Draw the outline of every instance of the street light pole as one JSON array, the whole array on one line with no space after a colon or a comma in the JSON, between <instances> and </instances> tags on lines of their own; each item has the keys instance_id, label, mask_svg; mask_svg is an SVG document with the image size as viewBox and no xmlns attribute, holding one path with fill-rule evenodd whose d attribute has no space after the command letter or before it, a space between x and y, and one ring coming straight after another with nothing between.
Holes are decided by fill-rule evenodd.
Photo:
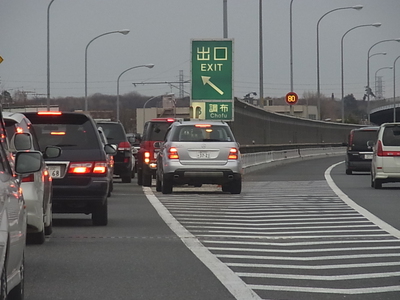
<instances>
[{"instance_id":1,"label":"street light pole","mask_svg":"<svg viewBox=\"0 0 400 300\"><path fill-rule=\"evenodd\" d=\"M368 124L370 124L370 95L371 91L370 86L370 57L374 56L372 55L370 55L370 53L373 47L379 44L384 42L395 41L400 42L400 38L395 38L397 39L387 39L379 41L372 45L369 49L367 53L367 84L366 88L367 96L367 112Z\"/></svg>"},{"instance_id":2,"label":"street light pole","mask_svg":"<svg viewBox=\"0 0 400 300\"><path fill-rule=\"evenodd\" d=\"M129 68L124 71L118 76L117 81L117 109L116 107L117 113L117 121L121 120L120 119L120 105L119 88L119 81L122 75L128 71L137 68L142 67L153 68L154 66L154 64L147 64L143 65L140 65Z\"/></svg>"},{"instance_id":3,"label":"street light pole","mask_svg":"<svg viewBox=\"0 0 400 300\"><path fill-rule=\"evenodd\" d=\"M317 28L316 26L317 36L316 40L317 48L316 52L317 62L317 99L318 103L317 107L318 111L318 119L321 119L321 113L320 92L320 69L319 40L319 26L322 19L327 15L338 10L351 9L361 10L364 7L361 5L357 5L355 6L345 7L341 7L334 9L331 10L322 15L317 22Z\"/></svg>"},{"instance_id":4,"label":"street light pole","mask_svg":"<svg viewBox=\"0 0 400 300\"><path fill-rule=\"evenodd\" d=\"M51 0L48 6L47 11L47 111L50 111L50 7L54 0Z\"/></svg>"},{"instance_id":5,"label":"street light pole","mask_svg":"<svg viewBox=\"0 0 400 300\"><path fill-rule=\"evenodd\" d=\"M343 49L344 39L347 34L351 31L358 28L363 27L372 26L376 27L380 27L381 25L381 23L371 23L373 24L369 24L359 25L351 28L344 33L341 39L341 115L342 123L344 123L344 61L343 56L344 58L343 51L344 53Z\"/></svg>"},{"instance_id":6,"label":"street light pole","mask_svg":"<svg viewBox=\"0 0 400 300\"><path fill-rule=\"evenodd\" d=\"M400 56L399 56L394 60L393 67L393 122L396 122L396 88L396 63Z\"/></svg>"},{"instance_id":7,"label":"street light pole","mask_svg":"<svg viewBox=\"0 0 400 300\"><path fill-rule=\"evenodd\" d=\"M87 51L90 44L96 39L106 35L116 33L120 33L126 35L131 31L129 30L118 30L116 31L112 31L101 34L92 39L87 45L85 49L85 105L84 110L87 111L88 111L88 105L87 88Z\"/></svg>"},{"instance_id":8,"label":"street light pole","mask_svg":"<svg viewBox=\"0 0 400 300\"><path fill-rule=\"evenodd\" d=\"M263 98L264 98L263 83L263 39L262 34L263 36L262 29L262 0L259 0L259 84L260 86L258 106L262 107L264 103Z\"/></svg>"}]
</instances>

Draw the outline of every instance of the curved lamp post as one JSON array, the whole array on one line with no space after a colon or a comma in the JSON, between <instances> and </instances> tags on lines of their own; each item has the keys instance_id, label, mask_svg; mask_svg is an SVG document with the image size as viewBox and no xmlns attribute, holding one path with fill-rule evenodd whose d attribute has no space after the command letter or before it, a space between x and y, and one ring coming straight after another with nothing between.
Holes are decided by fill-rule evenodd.
<instances>
[{"instance_id":1,"label":"curved lamp post","mask_svg":"<svg viewBox=\"0 0 400 300\"><path fill-rule=\"evenodd\" d=\"M51 1L48 6L47 11L47 111L50 111L50 23L50 7L54 0L51 0Z\"/></svg>"},{"instance_id":2,"label":"curved lamp post","mask_svg":"<svg viewBox=\"0 0 400 300\"><path fill-rule=\"evenodd\" d=\"M393 122L396 122L396 91L395 93L396 85L396 63L400 56L399 56L394 60L393 67Z\"/></svg>"},{"instance_id":3,"label":"curved lamp post","mask_svg":"<svg viewBox=\"0 0 400 300\"><path fill-rule=\"evenodd\" d=\"M87 87L87 51L90 44L96 39L106 35L116 33L120 33L126 35L131 31L129 30L125 29L127 30L120 30L107 32L99 35L92 39L87 45L85 49L85 106L84 110L87 111L88 109Z\"/></svg>"},{"instance_id":4,"label":"curved lamp post","mask_svg":"<svg viewBox=\"0 0 400 300\"><path fill-rule=\"evenodd\" d=\"M358 28L362 27L366 27L370 26L379 27L381 26L381 23L371 23L373 24L369 24L359 25L351 28L344 33L341 39L341 113L342 123L344 123L344 68L343 49L344 39L347 34L351 31Z\"/></svg>"},{"instance_id":5,"label":"curved lamp post","mask_svg":"<svg viewBox=\"0 0 400 300\"><path fill-rule=\"evenodd\" d=\"M159 97L164 96L164 95L158 95L159 96L155 96L150 98L144 103L143 108L143 128L144 130L145 118L145 108L148 102L149 102L154 99ZM175 94L173 93L167 93L169 94L165 94L166 97L167 96L172 96Z\"/></svg>"},{"instance_id":6,"label":"curved lamp post","mask_svg":"<svg viewBox=\"0 0 400 300\"><path fill-rule=\"evenodd\" d=\"M353 9L360 10L364 7L361 5L355 5L357 6L342 7L330 10L320 17L317 23L317 72L317 85L318 115L318 119L322 118L321 117L320 110L321 110L320 99L320 67L319 48L319 25L321 21L324 17L330 13L340 10L349 9Z\"/></svg>"},{"instance_id":7,"label":"curved lamp post","mask_svg":"<svg viewBox=\"0 0 400 300\"><path fill-rule=\"evenodd\" d=\"M370 53L373 47L381 43L392 41L395 41L400 42L400 38L396 38L394 39L387 39L379 41L372 45L369 49L367 53L367 84L366 88L367 92L367 109L368 125L370 122L370 104L369 104L371 88L370 90L370 61L370 57L374 56L372 55L370 55Z\"/></svg>"},{"instance_id":8,"label":"curved lamp post","mask_svg":"<svg viewBox=\"0 0 400 300\"><path fill-rule=\"evenodd\" d=\"M154 66L154 64L147 64L143 65L140 65L129 68L124 71L118 76L117 83L117 117L117 121L119 121L120 117L120 109L119 88L119 81L122 75L128 71L137 68L142 67L153 68Z\"/></svg>"}]
</instances>

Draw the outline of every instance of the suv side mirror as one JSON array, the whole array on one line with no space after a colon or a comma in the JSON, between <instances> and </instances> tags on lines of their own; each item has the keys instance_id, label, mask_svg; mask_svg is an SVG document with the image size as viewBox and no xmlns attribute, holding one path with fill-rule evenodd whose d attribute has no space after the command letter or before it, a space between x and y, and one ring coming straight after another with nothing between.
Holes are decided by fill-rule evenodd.
<instances>
[{"instance_id":1,"label":"suv side mirror","mask_svg":"<svg viewBox=\"0 0 400 300\"><path fill-rule=\"evenodd\" d=\"M154 148L161 148L162 144L162 142L155 142L154 144Z\"/></svg>"},{"instance_id":2,"label":"suv side mirror","mask_svg":"<svg viewBox=\"0 0 400 300\"><path fill-rule=\"evenodd\" d=\"M104 147L104 152L105 150L106 154L112 155L116 155L117 153L116 147L115 149L111 144L106 144Z\"/></svg>"},{"instance_id":3,"label":"suv side mirror","mask_svg":"<svg viewBox=\"0 0 400 300\"><path fill-rule=\"evenodd\" d=\"M43 162L43 158L41 152L37 151L31 151L27 152L17 152L15 158L15 172L20 175L23 174L27 174L36 172L40 170L42 166Z\"/></svg>"},{"instance_id":4,"label":"suv side mirror","mask_svg":"<svg viewBox=\"0 0 400 300\"><path fill-rule=\"evenodd\" d=\"M13 140L13 144L14 148L18 151L26 150L30 150L32 147L32 137L30 133L16 133L14 136Z\"/></svg>"},{"instance_id":5,"label":"suv side mirror","mask_svg":"<svg viewBox=\"0 0 400 300\"><path fill-rule=\"evenodd\" d=\"M53 146L47 146L43 154L44 158L56 158L60 156L62 151L61 148Z\"/></svg>"}]
</instances>

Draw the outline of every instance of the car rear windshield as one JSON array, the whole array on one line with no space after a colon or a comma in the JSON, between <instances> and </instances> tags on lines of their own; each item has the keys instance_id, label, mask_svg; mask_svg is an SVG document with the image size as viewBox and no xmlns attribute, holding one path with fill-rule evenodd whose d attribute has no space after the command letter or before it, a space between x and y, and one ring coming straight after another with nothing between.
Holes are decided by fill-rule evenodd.
<instances>
[{"instance_id":1,"label":"car rear windshield","mask_svg":"<svg viewBox=\"0 0 400 300\"><path fill-rule=\"evenodd\" d=\"M127 141L127 138L123 127L122 124L116 123L97 123L98 126L102 128L105 135L109 143L114 143L123 141Z\"/></svg>"},{"instance_id":2,"label":"car rear windshield","mask_svg":"<svg viewBox=\"0 0 400 300\"><path fill-rule=\"evenodd\" d=\"M29 116L29 118L33 124L38 138L40 148L43 152L46 146L52 145L67 149L76 150L99 148L99 141L93 123L84 115L74 115L49 116Z\"/></svg>"},{"instance_id":3,"label":"car rear windshield","mask_svg":"<svg viewBox=\"0 0 400 300\"><path fill-rule=\"evenodd\" d=\"M228 127L224 126L215 126L209 125L206 127L197 127L194 125L188 125L186 126L178 126L173 134L172 141L192 141L201 142L206 141L213 142L230 142L235 141L232 134Z\"/></svg>"},{"instance_id":4,"label":"car rear windshield","mask_svg":"<svg viewBox=\"0 0 400 300\"><path fill-rule=\"evenodd\" d=\"M163 140L168 128L170 127L171 123L172 122L148 122L148 127L143 138L143 140L150 141L161 141Z\"/></svg>"},{"instance_id":5,"label":"car rear windshield","mask_svg":"<svg viewBox=\"0 0 400 300\"><path fill-rule=\"evenodd\" d=\"M382 140L383 145L388 146L400 146L400 126L388 126L386 127L385 127Z\"/></svg>"},{"instance_id":6,"label":"car rear windshield","mask_svg":"<svg viewBox=\"0 0 400 300\"><path fill-rule=\"evenodd\" d=\"M377 131L375 130L364 130L366 131L361 130L359 131L354 131L352 134L352 143L351 145L353 150L367 150L371 148L367 145L368 141L372 141L375 142L377 138Z\"/></svg>"}]
</instances>

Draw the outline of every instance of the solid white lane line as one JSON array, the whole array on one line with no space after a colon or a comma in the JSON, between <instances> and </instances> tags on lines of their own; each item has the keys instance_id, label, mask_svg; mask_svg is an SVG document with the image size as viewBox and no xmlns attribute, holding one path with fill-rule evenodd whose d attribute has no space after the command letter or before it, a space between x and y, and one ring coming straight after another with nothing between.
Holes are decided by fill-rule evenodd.
<instances>
[{"instance_id":1,"label":"solid white lane line","mask_svg":"<svg viewBox=\"0 0 400 300\"><path fill-rule=\"evenodd\" d=\"M345 264L323 265L297 265L299 264L294 265L280 264L262 264L258 263L254 264L252 263L242 263L226 262L227 266L234 267L259 268L263 268L284 269L291 269L314 270L318 270L341 269L365 268L389 267L387 266L400 266L400 262L387 262L371 263L349 264Z\"/></svg>"},{"instance_id":2,"label":"solid white lane line","mask_svg":"<svg viewBox=\"0 0 400 300\"><path fill-rule=\"evenodd\" d=\"M382 278L392 277L399 276L400 272L371 273L358 274L350 275L324 275L320 276L316 275L308 275L300 274L296 275L290 274L263 273L256 273L240 272L235 273L240 277L257 278L269 278L290 279L299 280L330 281L353 280L365 279Z\"/></svg>"},{"instance_id":3,"label":"solid white lane line","mask_svg":"<svg viewBox=\"0 0 400 300\"><path fill-rule=\"evenodd\" d=\"M243 255L221 254L214 254L218 257L222 258L243 259L271 260L299 261L313 261L336 260L353 259L376 258L383 258L396 257L400 257L400 253L389 253L385 254L370 254L348 255L344 255L324 256L302 257L281 256L253 255Z\"/></svg>"},{"instance_id":4,"label":"solid white lane line","mask_svg":"<svg viewBox=\"0 0 400 300\"><path fill-rule=\"evenodd\" d=\"M357 204L352 200L341 190L339 188L334 182L330 174L331 174L332 169L338 165L344 162L339 162L329 167L325 172L325 178L328 184L336 195L352 208L361 214L375 224L398 239L400 239L400 231L395 228L374 215L364 208Z\"/></svg>"},{"instance_id":5,"label":"solid white lane line","mask_svg":"<svg viewBox=\"0 0 400 300\"><path fill-rule=\"evenodd\" d=\"M144 193L150 202L164 221L171 229L182 241L186 246L189 249L194 253L199 260L203 262L220 281L230 292L237 300L261 300L261 298L238 277L227 265L223 263L198 241L199 240L188 231L174 218L153 193L150 187L143 187Z\"/></svg>"}]
</instances>

